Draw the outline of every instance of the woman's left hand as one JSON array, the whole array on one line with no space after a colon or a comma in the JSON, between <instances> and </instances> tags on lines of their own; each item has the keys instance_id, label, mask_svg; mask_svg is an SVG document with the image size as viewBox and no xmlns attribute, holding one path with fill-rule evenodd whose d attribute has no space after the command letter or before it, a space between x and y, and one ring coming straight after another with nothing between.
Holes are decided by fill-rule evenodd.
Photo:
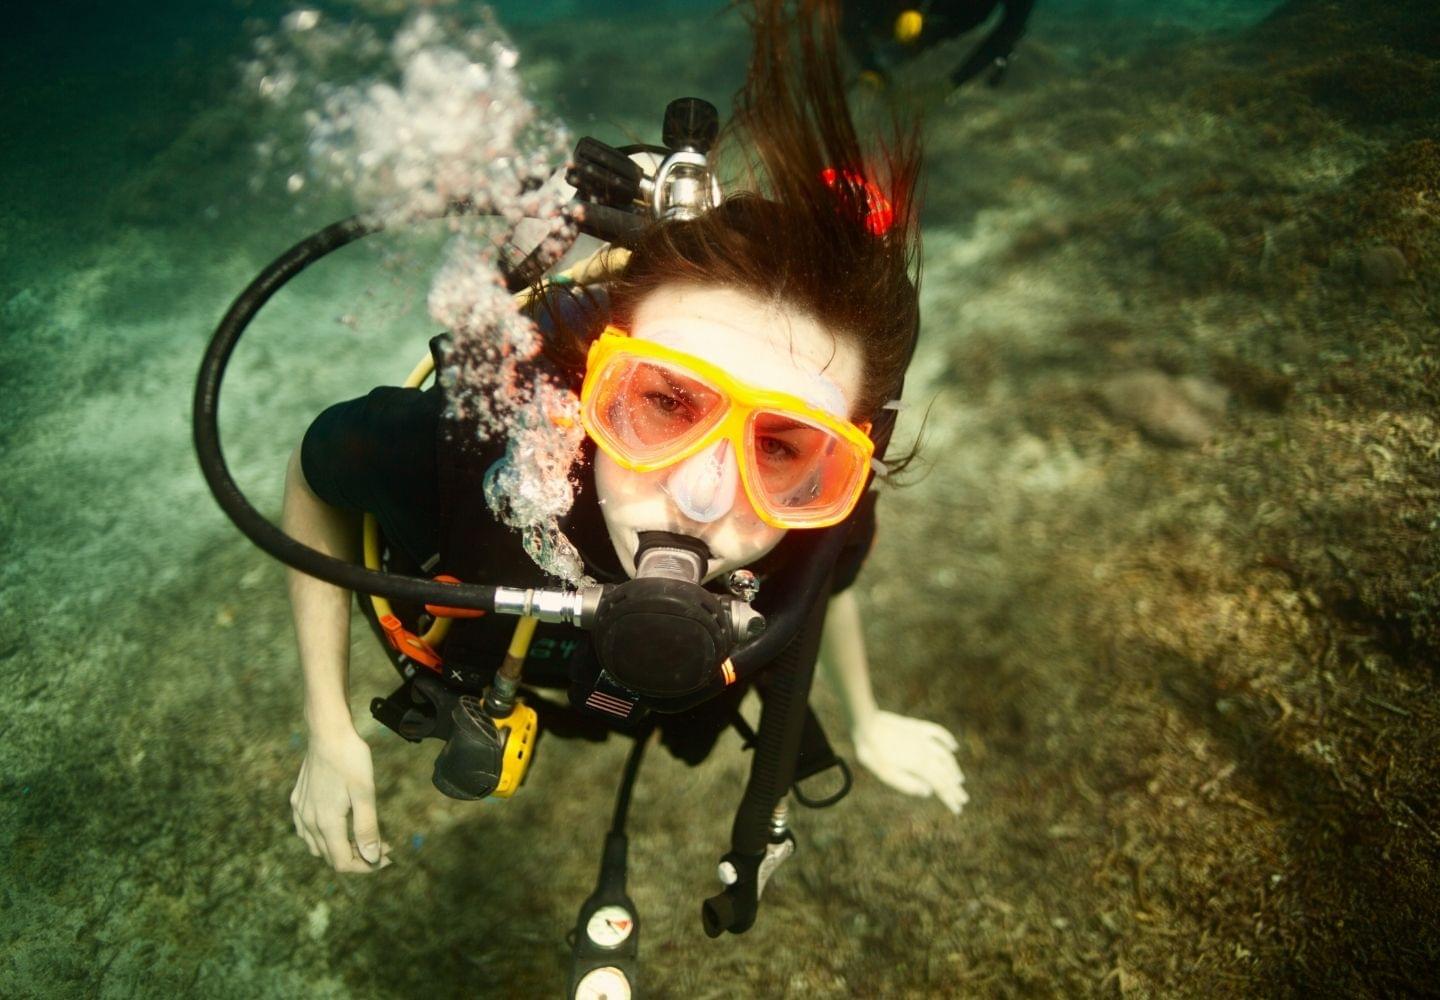
<instances>
[{"instance_id":1,"label":"woman's left hand","mask_svg":"<svg viewBox=\"0 0 1440 1000\"><path fill-rule=\"evenodd\" d=\"M964 778L954 755L959 745L950 732L938 724L885 711L876 711L854 729L852 735L859 762L886 784L910 795L927 796L933 794L957 816L968 798L963 786Z\"/></svg>"}]
</instances>

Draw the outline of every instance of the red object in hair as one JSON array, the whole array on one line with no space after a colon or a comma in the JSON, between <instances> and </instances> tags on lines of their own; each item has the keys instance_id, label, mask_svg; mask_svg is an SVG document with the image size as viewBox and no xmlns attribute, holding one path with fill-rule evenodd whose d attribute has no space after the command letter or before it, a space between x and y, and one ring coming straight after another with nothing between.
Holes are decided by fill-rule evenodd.
<instances>
[{"instance_id":1,"label":"red object in hair","mask_svg":"<svg viewBox=\"0 0 1440 1000\"><path fill-rule=\"evenodd\" d=\"M886 234L894 224L895 216L893 205L876 183L868 179L858 171L846 169L842 172L827 166L821 173L821 178L828 187L834 189L839 179L843 178L847 185L864 190L868 209L865 216L866 227L871 234L878 237Z\"/></svg>"}]
</instances>

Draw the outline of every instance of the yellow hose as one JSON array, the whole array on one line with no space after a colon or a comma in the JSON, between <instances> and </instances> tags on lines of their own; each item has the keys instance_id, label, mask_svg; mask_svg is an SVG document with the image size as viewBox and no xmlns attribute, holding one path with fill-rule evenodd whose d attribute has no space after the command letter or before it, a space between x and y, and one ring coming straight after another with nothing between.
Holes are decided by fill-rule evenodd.
<instances>
[{"instance_id":1,"label":"yellow hose","mask_svg":"<svg viewBox=\"0 0 1440 1000\"><path fill-rule=\"evenodd\" d=\"M520 619L514 632L509 646L507 650L507 656L517 661L523 661L528 653L528 649L539 621L536 617L525 616Z\"/></svg>"}]
</instances>

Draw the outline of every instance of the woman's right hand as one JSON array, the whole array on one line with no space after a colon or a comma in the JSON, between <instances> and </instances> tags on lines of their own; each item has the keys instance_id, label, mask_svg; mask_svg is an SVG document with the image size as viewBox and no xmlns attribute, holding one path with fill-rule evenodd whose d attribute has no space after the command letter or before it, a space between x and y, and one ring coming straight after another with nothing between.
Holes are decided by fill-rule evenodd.
<instances>
[{"instance_id":1,"label":"woman's right hand","mask_svg":"<svg viewBox=\"0 0 1440 1000\"><path fill-rule=\"evenodd\" d=\"M381 840L376 812L371 749L351 726L348 731L322 736L312 736L290 800L296 831L314 856L321 857L338 872L368 873L389 866L390 846ZM353 837L347 821L353 812Z\"/></svg>"}]
</instances>

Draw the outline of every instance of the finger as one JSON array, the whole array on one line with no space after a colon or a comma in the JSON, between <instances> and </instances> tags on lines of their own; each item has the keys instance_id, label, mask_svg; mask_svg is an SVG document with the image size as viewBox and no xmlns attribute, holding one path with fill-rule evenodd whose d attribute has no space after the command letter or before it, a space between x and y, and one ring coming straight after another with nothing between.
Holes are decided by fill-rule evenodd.
<instances>
[{"instance_id":1,"label":"finger","mask_svg":"<svg viewBox=\"0 0 1440 1000\"><path fill-rule=\"evenodd\" d=\"M332 863L331 867L338 873L355 874L364 874L376 870L359 855L353 844L347 843L345 847L345 853Z\"/></svg>"},{"instance_id":2,"label":"finger","mask_svg":"<svg viewBox=\"0 0 1440 1000\"><path fill-rule=\"evenodd\" d=\"M319 858L323 856L321 851L314 837L302 826L297 823L297 831L312 857Z\"/></svg>"},{"instance_id":3,"label":"finger","mask_svg":"<svg viewBox=\"0 0 1440 1000\"><path fill-rule=\"evenodd\" d=\"M925 734L936 741L947 750L951 752L957 751L959 746L957 739L950 731L943 726L932 722L922 721Z\"/></svg>"},{"instance_id":4,"label":"finger","mask_svg":"<svg viewBox=\"0 0 1440 1000\"><path fill-rule=\"evenodd\" d=\"M906 769L909 775L921 782L930 790L937 792L941 789L958 785L963 779L958 765L951 754L937 746L932 744L916 754L906 762Z\"/></svg>"},{"instance_id":5,"label":"finger","mask_svg":"<svg viewBox=\"0 0 1440 1000\"><path fill-rule=\"evenodd\" d=\"M301 804L304 798L303 792L306 781L306 770L302 762L301 769L296 782L289 797L289 802L297 834L303 837L305 836L305 825L303 819Z\"/></svg>"},{"instance_id":6,"label":"finger","mask_svg":"<svg viewBox=\"0 0 1440 1000\"><path fill-rule=\"evenodd\" d=\"M336 871L345 873L362 874L368 874L379 869L361 856L353 842L349 846L349 855L343 863L336 867Z\"/></svg>"},{"instance_id":7,"label":"finger","mask_svg":"<svg viewBox=\"0 0 1440 1000\"><path fill-rule=\"evenodd\" d=\"M336 812L319 819L318 824L321 844L327 860L335 870L340 871L352 857L353 847L347 835L344 813Z\"/></svg>"},{"instance_id":8,"label":"finger","mask_svg":"<svg viewBox=\"0 0 1440 1000\"><path fill-rule=\"evenodd\" d=\"M963 806L969 802L969 797L964 787L963 776L957 771L953 777L936 783L936 796L941 798L952 812L958 814Z\"/></svg>"},{"instance_id":9,"label":"finger","mask_svg":"<svg viewBox=\"0 0 1440 1000\"><path fill-rule=\"evenodd\" d=\"M953 735L946 727L928 720L910 717L901 717L907 731L906 735L912 738L919 738L935 742L952 750L958 748L958 743Z\"/></svg>"},{"instance_id":10,"label":"finger","mask_svg":"<svg viewBox=\"0 0 1440 1000\"><path fill-rule=\"evenodd\" d=\"M884 783L906 794L923 797L931 792L929 786L913 773L913 769L904 767L883 755L873 754L862 748L857 748L857 757L862 765Z\"/></svg>"},{"instance_id":11,"label":"finger","mask_svg":"<svg viewBox=\"0 0 1440 1000\"><path fill-rule=\"evenodd\" d=\"M302 837L315 848L316 856L322 858L328 866L331 861L323 836L319 828L318 822L313 810L302 809L300 816L300 828Z\"/></svg>"},{"instance_id":12,"label":"finger","mask_svg":"<svg viewBox=\"0 0 1440 1000\"><path fill-rule=\"evenodd\" d=\"M932 786L936 794L956 811L968 801L968 796L964 789L962 779L958 775L942 777L933 775Z\"/></svg>"},{"instance_id":13,"label":"finger","mask_svg":"<svg viewBox=\"0 0 1440 1000\"><path fill-rule=\"evenodd\" d=\"M952 814L959 815L964 804L963 793L956 788L937 789L936 794L939 799Z\"/></svg>"},{"instance_id":14,"label":"finger","mask_svg":"<svg viewBox=\"0 0 1440 1000\"><path fill-rule=\"evenodd\" d=\"M348 838L346 820L348 816L347 810L331 816L320 824L320 835L316 838L321 844L326 861L337 873L367 873L376 869L361 856L355 843Z\"/></svg>"},{"instance_id":15,"label":"finger","mask_svg":"<svg viewBox=\"0 0 1440 1000\"><path fill-rule=\"evenodd\" d=\"M312 843L314 844L318 852L318 856L327 867L333 868L335 864L335 859L324 836L312 822L306 828Z\"/></svg>"},{"instance_id":16,"label":"finger","mask_svg":"<svg viewBox=\"0 0 1440 1000\"><path fill-rule=\"evenodd\" d=\"M367 863L376 864L382 857L381 841L373 789L361 789L350 797L353 814L354 842L357 846L359 854Z\"/></svg>"},{"instance_id":17,"label":"finger","mask_svg":"<svg viewBox=\"0 0 1440 1000\"><path fill-rule=\"evenodd\" d=\"M932 746L931 752L926 755L925 760L927 771L936 781L951 784L963 782L963 774L953 754L939 747Z\"/></svg>"},{"instance_id":18,"label":"finger","mask_svg":"<svg viewBox=\"0 0 1440 1000\"><path fill-rule=\"evenodd\" d=\"M911 772L901 770L897 768L878 775L884 781L892 787L906 794L923 798L931 793L931 786L919 776Z\"/></svg>"},{"instance_id":19,"label":"finger","mask_svg":"<svg viewBox=\"0 0 1440 1000\"><path fill-rule=\"evenodd\" d=\"M959 804L956 799L956 790L954 785L936 785L934 789L934 793L937 799L953 814L958 814L959 810Z\"/></svg>"}]
</instances>

